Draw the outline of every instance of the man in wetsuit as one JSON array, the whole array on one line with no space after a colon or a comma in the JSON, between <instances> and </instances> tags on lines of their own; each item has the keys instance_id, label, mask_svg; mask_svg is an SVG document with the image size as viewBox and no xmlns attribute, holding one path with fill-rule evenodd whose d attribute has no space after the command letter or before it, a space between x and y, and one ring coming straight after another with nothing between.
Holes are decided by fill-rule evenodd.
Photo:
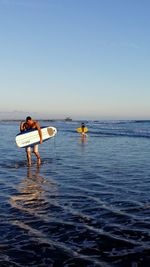
<instances>
[{"instance_id":1,"label":"man in wetsuit","mask_svg":"<svg viewBox=\"0 0 150 267\"><path fill-rule=\"evenodd\" d=\"M21 122L20 126L20 130L21 132L24 131L31 129L37 129L39 134L40 140L40 144L42 144L42 134L41 130L40 125L37 121L31 120L33 119L29 116L28 116L25 121L26 122ZM33 149L33 153L36 155L37 159L37 164L39 165L41 164L41 160L40 155L38 151L38 144L34 144L36 145L26 147L26 151L28 166L31 166L31 148Z\"/></svg>"}]
</instances>

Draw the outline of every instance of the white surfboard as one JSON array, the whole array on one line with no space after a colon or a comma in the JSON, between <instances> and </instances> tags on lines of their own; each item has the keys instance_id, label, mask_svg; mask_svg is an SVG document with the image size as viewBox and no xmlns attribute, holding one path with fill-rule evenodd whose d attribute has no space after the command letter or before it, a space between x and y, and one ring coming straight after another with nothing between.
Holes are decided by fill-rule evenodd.
<instances>
[{"instance_id":1,"label":"white surfboard","mask_svg":"<svg viewBox=\"0 0 150 267\"><path fill-rule=\"evenodd\" d=\"M20 133L16 135L16 136L15 140L18 147L25 148L25 147L40 143L40 139L39 134L37 129L30 129L32 130L27 130ZM42 135L42 140L45 141L49 139L50 138L55 136L57 132L57 129L54 127L50 127L51 126L47 127L41 127Z\"/></svg>"}]
</instances>

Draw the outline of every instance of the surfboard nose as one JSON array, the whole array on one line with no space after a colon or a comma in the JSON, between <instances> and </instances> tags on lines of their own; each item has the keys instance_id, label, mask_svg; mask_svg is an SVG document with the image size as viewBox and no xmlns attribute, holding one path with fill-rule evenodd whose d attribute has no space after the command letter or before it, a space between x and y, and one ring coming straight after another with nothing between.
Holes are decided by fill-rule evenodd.
<instances>
[{"instance_id":1,"label":"surfboard nose","mask_svg":"<svg viewBox=\"0 0 150 267\"><path fill-rule=\"evenodd\" d=\"M56 130L52 128L48 128L47 131L49 135L49 136L53 136L56 132Z\"/></svg>"}]
</instances>

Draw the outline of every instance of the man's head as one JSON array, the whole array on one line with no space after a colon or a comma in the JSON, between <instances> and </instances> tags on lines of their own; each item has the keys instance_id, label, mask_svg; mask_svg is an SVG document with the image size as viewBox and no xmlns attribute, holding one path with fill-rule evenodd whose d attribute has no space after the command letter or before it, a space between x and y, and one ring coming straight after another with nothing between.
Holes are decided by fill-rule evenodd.
<instances>
[{"instance_id":1,"label":"man's head","mask_svg":"<svg viewBox=\"0 0 150 267\"><path fill-rule=\"evenodd\" d=\"M30 125L34 122L32 122L32 119L29 115L27 118L26 116L26 122L29 126Z\"/></svg>"}]
</instances>

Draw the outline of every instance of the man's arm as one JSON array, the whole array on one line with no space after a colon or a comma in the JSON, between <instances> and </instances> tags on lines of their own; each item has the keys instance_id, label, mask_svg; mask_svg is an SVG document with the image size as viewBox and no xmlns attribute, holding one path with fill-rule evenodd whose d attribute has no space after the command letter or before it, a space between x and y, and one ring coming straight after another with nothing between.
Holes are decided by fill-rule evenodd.
<instances>
[{"instance_id":1,"label":"man's arm","mask_svg":"<svg viewBox=\"0 0 150 267\"><path fill-rule=\"evenodd\" d=\"M24 121L21 121L20 126L20 132L24 131L25 130L24 125Z\"/></svg>"},{"instance_id":2,"label":"man's arm","mask_svg":"<svg viewBox=\"0 0 150 267\"><path fill-rule=\"evenodd\" d=\"M37 122L36 121L36 125L39 135L40 139L40 143L41 145L43 141L42 140L42 132L40 126L41 125Z\"/></svg>"}]
</instances>

